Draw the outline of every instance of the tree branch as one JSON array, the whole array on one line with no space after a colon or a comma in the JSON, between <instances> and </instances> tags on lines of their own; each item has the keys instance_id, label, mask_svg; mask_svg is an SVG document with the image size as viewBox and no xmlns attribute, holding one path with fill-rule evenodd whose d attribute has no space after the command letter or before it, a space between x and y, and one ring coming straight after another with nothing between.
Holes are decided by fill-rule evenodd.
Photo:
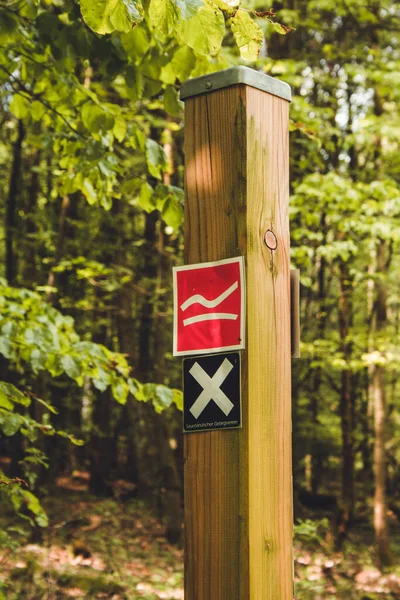
<instances>
[{"instance_id":1,"label":"tree branch","mask_svg":"<svg viewBox=\"0 0 400 600\"><path fill-rule=\"evenodd\" d=\"M25 84L3 65L0 64L0 69L8 75L12 80L10 83L14 92L24 97L21 91L25 93L29 97L34 99L42 103L47 109L51 111L59 117L68 127L74 134L84 139L85 139L85 136L75 129L70 123L66 117L65 117L55 108L48 102L41 97L40 94L36 94L27 88ZM18 89L15 88L14 84L18 85Z\"/></svg>"}]
</instances>

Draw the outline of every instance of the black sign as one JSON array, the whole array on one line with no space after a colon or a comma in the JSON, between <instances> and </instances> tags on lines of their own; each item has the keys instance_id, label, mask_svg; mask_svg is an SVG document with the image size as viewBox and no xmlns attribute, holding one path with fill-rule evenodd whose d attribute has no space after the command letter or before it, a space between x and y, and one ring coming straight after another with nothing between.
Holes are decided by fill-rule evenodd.
<instances>
[{"instance_id":1,"label":"black sign","mask_svg":"<svg viewBox=\"0 0 400 600\"><path fill-rule=\"evenodd\" d=\"M193 432L205 430L237 428L241 427L240 378L240 354L236 352L187 359L183 360L184 407L184 432Z\"/></svg>"}]
</instances>

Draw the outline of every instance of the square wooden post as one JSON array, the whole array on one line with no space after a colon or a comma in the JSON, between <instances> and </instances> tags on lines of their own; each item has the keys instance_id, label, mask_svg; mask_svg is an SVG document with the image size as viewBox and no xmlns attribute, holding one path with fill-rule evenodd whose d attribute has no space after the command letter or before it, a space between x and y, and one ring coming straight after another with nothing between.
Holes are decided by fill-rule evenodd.
<instances>
[{"instance_id":1,"label":"square wooden post","mask_svg":"<svg viewBox=\"0 0 400 600\"><path fill-rule=\"evenodd\" d=\"M185 600L293 600L292 525L290 277L288 199L289 195L288 158L288 120L290 89L287 84L245 67L236 67L186 82L182 87L181 95L185 102L185 263L213 261L238 256L245 256L247 288L247 331L246 348L242 353L242 428L185 434Z\"/></svg>"}]
</instances>

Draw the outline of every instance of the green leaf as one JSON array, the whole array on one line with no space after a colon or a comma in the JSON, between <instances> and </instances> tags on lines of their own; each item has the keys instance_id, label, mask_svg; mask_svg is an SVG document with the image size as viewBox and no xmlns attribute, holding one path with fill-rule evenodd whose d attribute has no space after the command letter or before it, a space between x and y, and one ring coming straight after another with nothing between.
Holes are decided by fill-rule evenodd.
<instances>
[{"instance_id":1,"label":"green leaf","mask_svg":"<svg viewBox=\"0 0 400 600\"><path fill-rule=\"evenodd\" d=\"M134 395L137 401L146 402L148 399L148 397L145 391L145 385L141 385L138 389L135 390Z\"/></svg>"},{"instance_id":2,"label":"green leaf","mask_svg":"<svg viewBox=\"0 0 400 600\"><path fill-rule=\"evenodd\" d=\"M115 122L113 129L113 133L116 138L119 142L123 141L126 135L127 129L126 121L121 117L116 117Z\"/></svg>"},{"instance_id":3,"label":"green leaf","mask_svg":"<svg viewBox=\"0 0 400 600\"><path fill-rule=\"evenodd\" d=\"M178 229L183 220L183 208L184 194L182 189L174 186L169 186L162 184L157 184L154 195L156 207L161 213L162 217L167 225L171 226L174 229Z\"/></svg>"},{"instance_id":4,"label":"green leaf","mask_svg":"<svg viewBox=\"0 0 400 600\"><path fill-rule=\"evenodd\" d=\"M15 117L19 119L23 119L28 115L29 111L29 101L25 98L20 95L15 94L10 104L10 110Z\"/></svg>"},{"instance_id":5,"label":"green leaf","mask_svg":"<svg viewBox=\"0 0 400 600\"><path fill-rule=\"evenodd\" d=\"M181 412L183 409L183 395L182 391L174 388L172 391L173 395L172 396L172 401Z\"/></svg>"},{"instance_id":6,"label":"green leaf","mask_svg":"<svg viewBox=\"0 0 400 600\"><path fill-rule=\"evenodd\" d=\"M110 16L111 23L117 31L128 32L143 20L143 8L141 2L137 0L134 2L130 0L120 0L115 7Z\"/></svg>"},{"instance_id":7,"label":"green leaf","mask_svg":"<svg viewBox=\"0 0 400 600\"><path fill-rule=\"evenodd\" d=\"M81 439L77 438L73 435L61 430L54 432L61 437L63 437L67 439L72 443L77 446L81 446L84 445L84 441Z\"/></svg>"},{"instance_id":8,"label":"green leaf","mask_svg":"<svg viewBox=\"0 0 400 600\"><path fill-rule=\"evenodd\" d=\"M214 0L214 3L228 16L233 16L236 12L240 4L240 0Z\"/></svg>"},{"instance_id":9,"label":"green leaf","mask_svg":"<svg viewBox=\"0 0 400 600\"><path fill-rule=\"evenodd\" d=\"M172 403L176 404L178 408L182 405L182 394L179 390L173 389L161 384L148 383L143 385L134 393L136 400L147 402L151 401L157 413L160 413L164 410L170 407Z\"/></svg>"},{"instance_id":10,"label":"green leaf","mask_svg":"<svg viewBox=\"0 0 400 600\"><path fill-rule=\"evenodd\" d=\"M173 395L172 389L164 385L159 384L154 386L153 404L157 412L160 412L165 409L171 406Z\"/></svg>"},{"instance_id":11,"label":"green leaf","mask_svg":"<svg viewBox=\"0 0 400 600\"><path fill-rule=\"evenodd\" d=\"M220 9L209 4L205 4L194 17L187 21L182 23L181 28L182 39L200 55L216 55L220 48L225 31L225 22L223 14Z\"/></svg>"},{"instance_id":12,"label":"green leaf","mask_svg":"<svg viewBox=\"0 0 400 600\"><path fill-rule=\"evenodd\" d=\"M151 175L157 179L161 179L162 173L167 167L167 158L163 149L158 143L153 140L149 138L146 142L146 158L148 169Z\"/></svg>"},{"instance_id":13,"label":"green leaf","mask_svg":"<svg viewBox=\"0 0 400 600\"><path fill-rule=\"evenodd\" d=\"M48 518L46 514L37 497L29 491L23 490L22 493L24 500L24 502L28 509L35 515L35 519L37 523L40 527L46 527L48 524Z\"/></svg>"},{"instance_id":14,"label":"green leaf","mask_svg":"<svg viewBox=\"0 0 400 600\"><path fill-rule=\"evenodd\" d=\"M31 402L29 396L25 394L20 390L13 385L9 383L5 382L0 382L0 394L4 397L13 402L21 405L26 407L30 406Z\"/></svg>"},{"instance_id":15,"label":"green leaf","mask_svg":"<svg viewBox=\"0 0 400 600\"><path fill-rule=\"evenodd\" d=\"M25 331L24 335L24 339L27 344L35 345L40 345L42 341L41 337L42 338L41 334L40 329L36 328L32 329L33 328L27 328Z\"/></svg>"},{"instance_id":16,"label":"green leaf","mask_svg":"<svg viewBox=\"0 0 400 600\"><path fill-rule=\"evenodd\" d=\"M1 391L0 392L0 408L3 408L7 410L12 410L14 409L14 405L13 404L8 398L8 396Z\"/></svg>"},{"instance_id":17,"label":"green leaf","mask_svg":"<svg viewBox=\"0 0 400 600\"><path fill-rule=\"evenodd\" d=\"M0 353L7 358L10 358L12 355L12 344L10 340L5 337L1 336L0 339Z\"/></svg>"},{"instance_id":18,"label":"green leaf","mask_svg":"<svg viewBox=\"0 0 400 600\"><path fill-rule=\"evenodd\" d=\"M58 414L58 412L50 403L43 400L43 399L36 396L35 399L35 401L41 404L47 408L48 410L54 414Z\"/></svg>"},{"instance_id":19,"label":"green leaf","mask_svg":"<svg viewBox=\"0 0 400 600\"><path fill-rule=\"evenodd\" d=\"M30 360L31 366L34 372L37 373L41 370L45 368L46 364L46 359L47 357L45 353L43 352L38 348L34 348L31 353L30 358Z\"/></svg>"},{"instance_id":20,"label":"green leaf","mask_svg":"<svg viewBox=\"0 0 400 600\"><path fill-rule=\"evenodd\" d=\"M110 376L108 372L104 369L102 367L98 366L96 376L92 378L93 385L99 390L104 392L110 383Z\"/></svg>"},{"instance_id":21,"label":"green leaf","mask_svg":"<svg viewBox=\"0 0 400 600\"><path fill-rule=\"evenodd\" d=\"M271 22L272 25L274 29L278 34L283 35L287 35L288 31L288 29L287 29L279 23L277 22Z\"/></svg>"},{"instance_id":22,"label":"green leaf","mask_svg":"<svg viewBox=\"0 0 400 600\"><path fill-rule=\"evenodd\" d=\"M175 83L176 79L177 78L176 73L172 65L172 61L167 64L161 70L160 77L161 81L167 84L173 85Z\"/></svg>"},{"instance_id":23,"label":"green leaf","mask_svg":"<svg viewBox=\"0 0 400 600\"><path fill-rule=\"evenodd\" d=\"M125 404L130 390L127 382L120 377L112 386L112 393L115 400L121 404Z\"/></svg>"},{"instance_id":24,"label":"green leaf","mask_svg":"<svg viewBox=\"0 0 400 600\"><path fill-rule=\"evenodd\" d=\"M149 18L156 37L165 42L168 37L173 32L178 21L178 10L176 4L170 0L150 0L149 9Z\"/></svg>"},{"instance_id":25,"label":"green leaf","mask_svg":"<svg viewBox=\"0 0 400 600\"><path fill-rule=\"evenodd\" d=\"M17 413L7 412L1 409L0 412L0 426L5 436L12 436L17 433L23 424L23 417Z\"/></svg>"},{"instance_id":26,"label":"green leaf","mask_svg":"<svg viewBox=\"0 0 400 600\"><path fill-rule=\"evenodd\" d=\"M181 82L188 79L194 67L196 62L196 58L191 48L187 46L181 46L175 53L171 62L172 69L175 74L177 80Z\"/></svg>"},{"instance_id":27,"label":"green leaf","mask_svg":"<svg viewBox=\"0 0 400 600\"><path fill-rule=\"evenodd\" d=\"M168 196L170 192L170 186L164 185L166 184L158 183L154 191L154 200L156 208L161 212L163 208Z\"/></svg>"},{"instance_id":28,"label":"green leaf","mask_svg":"<svg viewBox=\"0 0 400 600\"><path fill-rule=\"evenodd\" d=\"M199 10L204 4L204 0L176 0L178 6L180 10L182 18L185 20L187 20L196 15Z\"/></svg>"},{"instance_id":29,"label":"green leaf","mask_svg":"<svg viewBox=\"0 0 400 600\"><path fill-rule=\"evenodd\" d=\"M85 179L82 186L81 190L85 197L89 205L94 205L98 202L98 198L97 193L89 179Z\"/></svg>"},{"instance_id":30,"label":"green leaf","mask_svg":"<svg viewBox=\"0 0 400 600\"><path fill-rule=\"evenodd\" d=\"M16 17L10 12L3 10L0 14L0 44L5 44L12 41L18 34L18 21Z\"/></svg>"},{"instance_id":31,"label":"green leaf","mask_svg":"<svg viewBox=\"0 0 400 600\"><path fill-rule=\"evenodd\" d=\"M44 115L46 111L46 107L42 103L38 101L34 101L31 106L30 108L30 112L33 120L36 121L40 121Z\"/></svg>"},{"instance_id":32,"label":"green leaf","mask_svg":"<svg viewBox=\"0 0 400 600\"><path fill-rule=\"evenodd\" d=\"M143 19L143 9L140 1L126 0L81 0L80 4L82 16L88 26L97 33L102 34L112 33L115 30L126 32L129 31Z\"/></svg>"},{"instance_id":33,"label":"green leaf","mask_svg":"<svg viewBox=\"0 0 400 600\"><path fill-rule=\"evenodd\" d=\"M141 70L137 67L133 65L129 65L126 70L125 75L125 79L127 87L127 92L128 96L131 100L136 101L141 97L142 93L142 74Z\"/></svg>"},{"instance_id":34,"label":"green leaf","mask_svg":"<svg viewBox=\"0 0 400 600\"><path fill-rule=\"evenodd\" d=\"M21 8L19 9L20 15L27 18L27 19L32 20L36 18L37 14L37 4L38 4L37 0L26 0L21 4Z\"/></svg>"},{"instance_id":35,"label":"green leaf","mask_svg":"<svg viewBox=\"0 0 400 600\"><path fill-rule=\"evenodd\" d=\"M231 27L238 47L239 47L241 58L250 61L255 61L258 57L263 41L263 32L259 26L246 11L239 9L231 21Z\"/></svg>"},{"instance_id":36,"label":"green leaf","mask_svg":"<svg viewBox=\"0 0 400 600\"><path fill-rule=\"evenodd\" d=\"M128 378L127 381L129 388L129 390L132 395L136 395L141 388L142 387L138 380L137 380L134 378Z\"/></svg>"},{"instance_id":37,"label":"green leaf","mask_svg":"<svg viewBox=\"0 0 400 600\"><path fill-rule=\"evenodd\" d=\"M171 86L167 86L166 90L164 94L164 106L167 113L173 116L177 117L182 116L183 108L183 103L179 99L178 93L176 89Z\"/></svg>"},{"instance_id":38,"label":"green leaf","mask_svg":"<svg viewBox=\"0 0 400 600\"><path fill-rule=\"evenodd\" d=\"M137 64L141 59L147 52L149 50L150 44L146 31L143 27L137 27L127 33L121 33L121 41L124 48L128 56L131 60Z\"/></svg>"},{"instance_id":39,"label":"green leaf","mask_svg":"<svg viewBox=\"0 0 400 600\"><path fill-rule=\"evenodd\" d=\"M104 132L109 130L113 128L114 124L114 119L112 115L106 112L100 107L96 105L91 102L86 102L83 106L81 110L81 115L82 121L86 128L92 133L96 134L100 132Z\"/></svg>"},{"instance_id":40,"label":"green leaf","mask_svg":"<svg viewBox=\"0 0 400 600\"><path fill-rule=\"evenodd\" d=\"M59 357L58 355L54 354L50 354L46 362L46 368L50 373L52 376L56 377L62 374L63 373L63 369L60 362Z\"/></svg>"},{"instance_id":41,"label":"green leaf","mask_svg":"<svg viewBox=\"0 0 400 600\"><path fill-rule=\"evenodd\" d=\"M175 196L171 194L169 194L164 204L164 206L161 212L162 217L166 224L170 226L176 231L183 222L183 210Z\"/></svg>"},{"instance_id":42,"label":"green leaf","mask_svg":"<svg viewBox=\"0 0 400 600\"><path fill-rule=\"evenodd\" d=\"M70 355L66 355L61 358L61 364L64 370L68 376L75 380L80 377L81 373L81 368L77 362Z\"/></svg>"},{"instance_id":43,"label":"green leaf","mask_svg":"<svg viewBox=\"0 0 400 600\"><path fill-rule=\"evenodd\" d=\"M156 207L153 198L153 188L146 182L142 184L140 189L140 193L138 198L140 206L144 210L148 213L152 212Z\"/></svg>"}]
</instances>

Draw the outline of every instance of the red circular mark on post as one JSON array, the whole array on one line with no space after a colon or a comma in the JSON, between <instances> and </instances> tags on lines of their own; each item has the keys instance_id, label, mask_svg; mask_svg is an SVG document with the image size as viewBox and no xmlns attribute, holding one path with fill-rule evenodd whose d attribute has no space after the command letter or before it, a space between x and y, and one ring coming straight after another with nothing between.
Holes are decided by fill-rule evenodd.
<instances>
[{"instance_id":1,"label":"red circular mark on post","mask_svg":"<svg viewBox=\"0 0 400 600\"><path fill-rule=\"evenodd\" d=\"M278 243L278 242L277 238L275 234L272 230L268 229L265 233L264 237L264 241L267 247L272 251L277 249Z\"/></svg>"}]
</instances>

